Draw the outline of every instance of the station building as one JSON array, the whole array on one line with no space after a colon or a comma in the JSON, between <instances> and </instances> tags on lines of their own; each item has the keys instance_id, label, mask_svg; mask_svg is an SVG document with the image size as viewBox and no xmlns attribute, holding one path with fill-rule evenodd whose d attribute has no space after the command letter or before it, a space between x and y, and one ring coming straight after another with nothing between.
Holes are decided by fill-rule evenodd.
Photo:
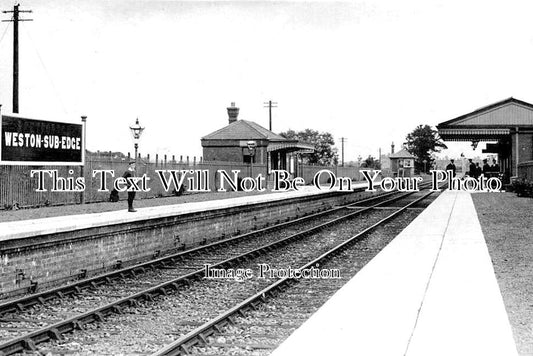
<instances>
[{"instance_id":1,"label":"station building","mask_svg":"<svg viewBox=\"0 0 533 356\"><path fill-rule=\"evenodd\" d=\"M389 155L390 165L391 172L394 177L414 177L414 161L416 157L410 153L403 147L401 150L395 153L393 152Z\"/></svg>"},{"instance_id":2,"label":"station building","mask_svg":"<svg viewBox=\"0 0 533 356\"><path fill-rule=\"evenodd\" d=\"M287 170L292 174L297 175L299 154L313 152L315 147L311 144L285 138L267 129L252 121L238 119L239 109L235 104L231 102L231 106L227 108L229 124L201 138L204 161L212 161L235 162L261 164L268 166L268 172L273 169L282 169ZM255 142L255 148L249 149L249 141Z\"/></svg>"},{"instance_id":3,"label":"station building","mask_svg":"<svg viewBox=\"0 0 533 356\"><path fill-rule=\"evenodd\" d=\"M461 141L470 142L474 150L480 142L487 142L482 152L497 154L500 171L504 177L504 183L508 183L513 176L533 180L533 105L511 97L450 120L440 123L437 127L440 137L445 141Z\"/></svg>"},{"instance_id":4,"label":"station building","mask_svg":"<svg viewBox=\"0 0 533 356\"><path fill-rule=\"evenodd\" d=\"M397 152L395 152L395 146L394 141L391 145L391 154L383 154L380 158L382 175L392 177L414 177L414 161L416 157L410 153L404 148Z\"/></svg>"}]
</instances>

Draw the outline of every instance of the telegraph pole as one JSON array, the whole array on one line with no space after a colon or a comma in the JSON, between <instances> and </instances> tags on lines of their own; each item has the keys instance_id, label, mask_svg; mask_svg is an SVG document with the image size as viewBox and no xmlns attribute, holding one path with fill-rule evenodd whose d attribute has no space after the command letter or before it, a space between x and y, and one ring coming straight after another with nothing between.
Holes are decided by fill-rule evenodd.
<instances>
[{"instance_id":1,"label":"telegraph pole","mask_svg":"<svg viewBox=\"0 0 533 356\"><path fill-rule=\"evenodd\" d=\"M14 22L14 30L13 53L13 113L19 113L18 90L19 92L19 68L18 33L18 21L34 21L31 19L19 19L19 13L31 13L31 10L19 10L20 4L17 4L12 11L3 11L3 13L13 13L13 18L10 20L2 20L2 22Z\"/></svg>"},{"instance_id":2,"label":"telegraph pole","mask_svg":"<svg viewBox=\"0 0 533 356\"><path fill-rule=\"evenodd\" d=\"M342 167L344 167L344 143L347 139L348 138L341 137L341 151L342 163Z\"/></svg>"},{"instance_id":3,"label":"telegraph pole","mask_svg":"<svg viewBox=\"0 0 533 356\"><path fill-rule=\"evenodd\" d=\"M272 131L272 108L276 108L277 102L269 101L264 103L265 107L264 105L265 109L267 106L269 109L269 130Z\"/></svg>"}]
</instances>

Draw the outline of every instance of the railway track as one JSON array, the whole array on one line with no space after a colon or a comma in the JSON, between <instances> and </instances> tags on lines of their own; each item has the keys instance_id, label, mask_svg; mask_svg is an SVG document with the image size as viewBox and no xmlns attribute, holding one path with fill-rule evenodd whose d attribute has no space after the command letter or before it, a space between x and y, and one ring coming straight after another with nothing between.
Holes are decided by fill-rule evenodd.
<instances>
[{"instance_id":1,"label":"railway track","mask_svg":"<svg viewBox=\"0 0 533 356\"><path fill-rule=\"evenodd\" d=\"M152 356L203 355L223 355L230 350L230 355L249 354L252 350L254 355L268 354L306 320L355 273L391 240L380 241L380 246L370 255L368 249L359 245L363 238L406 210L426 199L430 192L399 209L364 230L342 242L316 258L300 266L299 269L304 270L319 265L323 267L334 266L343 270L349 277L345 280L330 278L324 279L286 278L280 279L193 330L172 343L152 354ZM406 225L400 225L395 228L400 229Z\"/></svg>"},{"instance_id":2,"label":"railway track","mask_svg":"<svg viewBox=\"0 0 533 356\"><path fill-rule=\"evenodd\" d=\"M336 214L343 215L343 208L353 206L355 202L344 206L335 207L327 210L284 222L279 222L273 226L269 226L236 236L224 239L183 251L159 257L160 251L155 252L152 260L126 267L122 267L122 262L118 261L113 271L88 278L86 270L80 273L76 282L41 291L31 290L29 294L21 297L8 299L0 302L0 316L10 312L21 311L32 306L44 304L48 302L85 292L89 290L98 288L104 285L125 281L138 275L156 269L164 269L178 261L185 262L189 259L194 259L198 256L205 256L209 258L210 251L229 247L238 249L237 242L247 247L256 243L258 238L262 238L270 233L284 230L287 234L292 231L296 232L303 227L309 227L311 223L318 225L329 217ZM406 196L394 192L362 200L356 203L375 205L386 200L393 202Z\"/></svg>"},{"instance_id":3,"label":"railway track","mask_svg":"<svg viewBox=\"0 0 533 356\"><path fill-rule=\"evenodd\" d=\"M68 286L68 294L57 290L24 299L26 303L10 301L11 305L1 309L3 323L0 336L9 339L0 345L0 352L10 354L27 350L36 350L38 344L52 340L62 340L64 335L74 330L90 329L113 314L130 313L134 314L140 304L150 304L155 298L171 293L177 293L187 307L176 315L184 315L193 308L195 303L188 304L186 291L190 291L205 275L204 265L208 264L219 269L230 269L237 265L242 266L252 266L258 257L272 265L289 266L306 259L308 255L300 253L298 248L291 247L300 239L307 239L306 243L314 246L311 237L316 241L324 240L319 233L325 229L354 217L362 215L411 195L406 194L392 197L368 207L353 208L356 204L337 208L297 220L297 224L304 225L297 228L298 232L289 229L280 236L267 238L268 234L277 232L281 228L287 228L293 224L286 223L229 239L172 256L161 258L149 265L145 264L119 271L79 285ZM198 304L211 310L216 315L220 308L217 290L224 289L225 282L215 281L210 287L201 287L201 293L207 297ZM249 289L260 290L269 282L266 278L264 281L254 281L253 285L247 284L247 288L237 288L230 293L231 298L243 299L250 293ZM376 219L389 212L383 212L366 222L366 225L375 223ZM284 248L286 252L268 257L269 252ZM261 248L250 248L258 243L260 239L262 243ZM314 248L318 250L328 247L317 244ZM214 305L207 306L209 300L215 300ZM243 245L235 245L236 241ZM309 227L311 220L313 226Z\"/></svg>"}]
</instances>

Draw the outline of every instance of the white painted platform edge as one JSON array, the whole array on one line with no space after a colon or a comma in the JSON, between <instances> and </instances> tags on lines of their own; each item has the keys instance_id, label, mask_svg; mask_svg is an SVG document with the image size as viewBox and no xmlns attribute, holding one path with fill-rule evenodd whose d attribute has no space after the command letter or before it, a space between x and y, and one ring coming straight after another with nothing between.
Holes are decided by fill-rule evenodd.
<instances>
[{"instance_id":1,"label":"white painted platform edge","mask_svg":"<svg viewBox=\"0 0 533 356\"><path fill-rule=\"evenodd\" d=\"M507 316L484 241L480 245L480 227L473 205L463 199L471 199L469 193L448 191L443 194L327 302L307 321L273 352L272 356L362 355L367 356L470 355L511 356L517 353ZM486 313L486 317L467 323L457 317L461 304L470 303L479 304L479 299L452 299L453 305L449 305L450 297L439 298L438 287L455 290L460 287L468 287L471 276L483 282L473 288L477 298L481 295L491 302L482 308ZM461 243L471 246L479 261L479 269L463 281L458 281L462 274L456 275L464 266L456 263L455 270L448 265L450 261L455 262L453 248L463 250ZM468 238L470 233L452 228L447 229L449 218L452 225L463 213L465 218L460 221L469 232L477 232L473 240ZM448 331L463 330L464 324L476 331L465 334L469 337L454 341L458 334ZM458 206L467 207L466 211L455 209L455 199L459 199ZM442 315L454 315L455 318L442 319ZM440 311L440 318L433 318L435 311ZM417 323L418 309L422 310ZM429 280L433 283L427 291ZM467 344L455 343L467 340ZM429 333L432 338L425 339ZM407 346L412 335L411 344ZM470 317L479 315L474 313Z\"/></svg>"}]
</instances>

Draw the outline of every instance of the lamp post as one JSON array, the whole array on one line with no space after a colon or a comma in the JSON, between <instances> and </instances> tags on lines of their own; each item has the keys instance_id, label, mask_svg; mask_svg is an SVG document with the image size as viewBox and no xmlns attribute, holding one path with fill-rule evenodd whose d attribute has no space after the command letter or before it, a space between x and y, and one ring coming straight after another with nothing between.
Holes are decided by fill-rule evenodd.
<instances>
[{"instance_id":1,"label":"lamp post","mask_svg":"<svg viewBox=\"0 0 533 356\"><path fill-rule=\"evenodd\" d=\"M255 150L257 146L257 145L256 141L248 141L247 144L249 150L250 158L250 177L254 176L253 175L253 161L255 154Z\"/></svg>"},{"instance_id":2,"label":"lamp post","mask_svg":"<svg viewBox=\"0 0 533 356\"><path fill-rule=\"evenodd\" d=\"M139 123L139 121L137 117L135 124L133 126L129 126L133 137L135 152L135 163L137 164L138 147L138 143L140 139L140 137L144 129Z\"/></svg>"}]
</instances>

